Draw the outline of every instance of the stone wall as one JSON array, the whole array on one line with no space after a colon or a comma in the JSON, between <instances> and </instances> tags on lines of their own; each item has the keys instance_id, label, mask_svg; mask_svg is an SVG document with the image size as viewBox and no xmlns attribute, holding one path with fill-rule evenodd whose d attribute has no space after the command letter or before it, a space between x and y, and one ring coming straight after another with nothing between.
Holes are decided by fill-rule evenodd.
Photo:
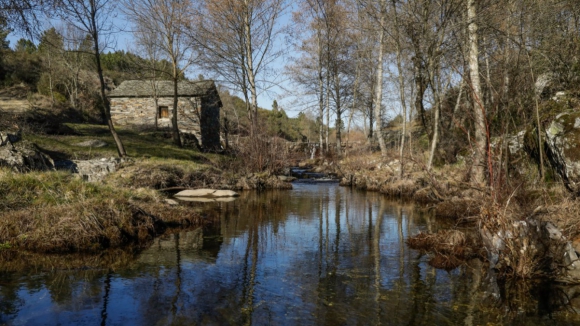
<instances>
[{"instance_id":1,"label":"stone wall","mask_svg":"<svg viewBox=\"0 0 580 326\"><path fill-rule=\"evenodd\" d=\"M111 98L111 116L114 124L118 126L153 127L155 124L155 116L159 114L153 98L134 98L124 97L122 98ZM178 103L178 126L181 132L191 133L195 135L199 138L201 135L201 130L199 120L199 114L197 108L200 106L201 100L195 97L188 98L184 97L180 97ZM158 98L158 106L168 106L169 114L167 118L158 118L158 128L171 128L171 123L173 103L173 98L168 97Z\"/></svg>"},{"instance_id":2,"label":"stone wall","mask_svg":"<svg viewBox=\"0 0 580 326\"><path fill-rule=\"evenodd\" d=\"M201 142L204 149L208 151L216 151L221 148L220 139L220 124L219 119L221 103L219 96L217 92L199 97L180 97L178 103L178 127L181 132L195 135ZM121 98L111 98L111 116L114 124L118 126L151 127L155 126L155 116L159 114L152 98L119 97ZM168 106L169 114L167 118L158 118L158 128L171 128L171 123L173 103L173 98L170 97L158 98L158 106Z\"/></svg>"}]
</instances>

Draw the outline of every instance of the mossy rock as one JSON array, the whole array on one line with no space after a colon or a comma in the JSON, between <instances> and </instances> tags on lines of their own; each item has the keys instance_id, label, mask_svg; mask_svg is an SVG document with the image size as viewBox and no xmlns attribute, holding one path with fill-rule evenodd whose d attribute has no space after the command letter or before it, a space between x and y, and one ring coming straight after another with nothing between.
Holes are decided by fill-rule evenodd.
<instances>
[{"instance_id":1,"label":"mossy rock","mask_svg":"<svg viewBox=\"0 0 580 326\"><path fill-rule=\"evenodd\" d=\"M547 148L546 154L557 172L562 178L567 188L574 193L580 193L580 112L570 111L558 114L545 131Z\"/></svg>"}]
</instances>

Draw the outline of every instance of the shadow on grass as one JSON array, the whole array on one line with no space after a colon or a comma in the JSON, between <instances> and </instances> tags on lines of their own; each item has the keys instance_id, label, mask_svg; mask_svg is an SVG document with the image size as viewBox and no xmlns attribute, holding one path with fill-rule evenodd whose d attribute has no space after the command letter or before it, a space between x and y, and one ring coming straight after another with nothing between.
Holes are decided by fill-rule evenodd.
<instances>
[{"instance_id":1,"label":"shadow on grass","mask_svg":"<svg viewBox=\"0 0 580 326\"><path fill-rule=\"evenodd\" d=\"M37 144L40 148L56 160L73 159L89 159L105 157L117 157L117 151L115 143L106 125L80 124L73 124L69 123L65 125L75 131L75 135L29 135L25 137ZM196 148L180 148L174 145L170 136L167 131L142 131L120 128L116 128L129 157L138 158L151 158L184 160L202 164L211 162L207 154L200 153ZM78 144L89 140L100 140L108 144L103 147L83 147Z\"/></svg>"}]
</instances>

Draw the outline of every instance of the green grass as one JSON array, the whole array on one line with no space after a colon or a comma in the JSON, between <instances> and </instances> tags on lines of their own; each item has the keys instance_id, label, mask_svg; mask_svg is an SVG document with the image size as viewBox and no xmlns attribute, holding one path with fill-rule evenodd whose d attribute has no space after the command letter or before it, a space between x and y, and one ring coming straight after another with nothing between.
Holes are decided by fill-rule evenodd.
<instances>
[{"instance_id":1,"label":"green grass","mask_svg":"<svg viewBox=\"0 0 580 326\"><path fill-rule=\"evenodd\" d=\"M75 131L78 135L24 135L24 138L33 142L56 159L89 159L105 157L117 157L117 150L114 141L106 125L74 124L65 124ZM197 149L187 148L180 148L174 145L167 132L141 132L129 129L116 128L129 157L136 158L169 159L190 161L200 163L208 163L217 159L216 155L200 153ZM75 145L88 140L100 140L106 142L107 146L100 148L93 148L81 147Z\"/></svg>"}]
</instances>

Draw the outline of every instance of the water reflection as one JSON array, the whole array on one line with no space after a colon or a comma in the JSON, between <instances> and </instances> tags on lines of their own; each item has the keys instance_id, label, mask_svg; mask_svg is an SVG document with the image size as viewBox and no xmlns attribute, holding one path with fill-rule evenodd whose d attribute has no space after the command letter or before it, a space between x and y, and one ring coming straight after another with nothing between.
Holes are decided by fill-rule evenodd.
<instances>
[{"instance_id":1,"label":"water reflection","mask_svg":"<svg viewBox=\"0 0 580 326\"><path fill-rule=\"evenodd\" d=\"M220 219L220 228L191 230L158 238L152 246L125 264L107 268L21 273L5 272L0 275L0 324L53 324L222 325L434 325L526 324L552 324L580 322L576 313L568 309L570 301L578 300L580 292L574 289L532 285L505 286L501 301L487 302L485 280L477 261L449 273L432 268L426 263L428 259L405 247L404 240L419 231L444 227L427 214L410 205L390 202L379 194L360 192L332 185L297 184L294 190L262 193L245 193L234 202L188 204L195 208L205 205L205 215Z\"/></svg>"}]
</instances>

